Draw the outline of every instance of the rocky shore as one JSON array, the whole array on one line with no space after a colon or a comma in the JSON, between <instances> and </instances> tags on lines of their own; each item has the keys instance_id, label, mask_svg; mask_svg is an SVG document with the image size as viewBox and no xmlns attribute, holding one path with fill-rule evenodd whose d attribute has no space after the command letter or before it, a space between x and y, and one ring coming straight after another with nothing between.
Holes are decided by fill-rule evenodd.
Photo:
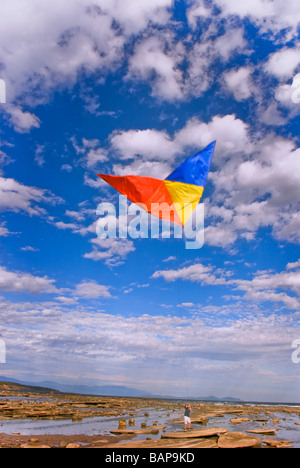
<instances>
[{"instance_id":1,"label":"rocky shore","mask_svg":"<svg viewBox=\"0 0 300 468\"><path fill-rule=\"evenodd\" d=\"M294 440L279 439L278 435L281 422L293 417L292 423L296 430L300 423L300 408L287 406L248 406L232 404L198 403L192 401L192 430L183 432L182 418L174 415L181 414L184 402L168 400L160 400L144 398L102 397L53 393L23 393L17 390L6 393L5 389L0 392L0 447L5 448L141 448L240 448L244 447L265 448L282 448L293 447ZM49 421L54 420L81 421L87 418L100 418L108 422L105 434L94 435L78 434L73 435L55 434L34 434L24 435L16 430L14 433L4 433L5 422L25 420L32 421L40 420ZM149 423L155 411L156 421ZM141 424L141 412L146 418ZM136 415L140 416L137 424ZM240 427L246 428L241 432Z\"/></svg>"}]
</instances>

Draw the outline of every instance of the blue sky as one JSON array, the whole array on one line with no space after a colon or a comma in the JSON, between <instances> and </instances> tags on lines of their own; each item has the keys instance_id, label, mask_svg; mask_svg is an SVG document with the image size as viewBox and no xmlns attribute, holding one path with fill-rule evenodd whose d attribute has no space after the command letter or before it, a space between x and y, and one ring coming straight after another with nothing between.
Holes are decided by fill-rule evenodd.
<instances>
[{"instance_id":1,"label":"blue sky","mask_svg":"<svg viewBox=\"0 0 300 468\"><path fill-rule=\"evenodd\" d=\"M6 362L0 365L0 375L32 382L50 380L61 383L97 385L124 385L155 393L182 396L204 395L233 396L248 400L299 401L299 366L292 361L292 341L300 338L299 317L300 267L299 234L300 156L298 131L300 114L300 66L299 9L296 0L281 1L250 0L237 4L233 0L195 1L148 0L44 1L2 0L0 8L0 79L6 83L6 102L0 105L0 336L6 345ZM99 239L96 233L97 207L102 201L117 204L118 194L96 176L97 172L120 175L133 174L164 178L186 158L216 139L217 145L203 198L205 213L204 246L199 250L186 250L184 239Z\"/></svg>"}]
</instances>

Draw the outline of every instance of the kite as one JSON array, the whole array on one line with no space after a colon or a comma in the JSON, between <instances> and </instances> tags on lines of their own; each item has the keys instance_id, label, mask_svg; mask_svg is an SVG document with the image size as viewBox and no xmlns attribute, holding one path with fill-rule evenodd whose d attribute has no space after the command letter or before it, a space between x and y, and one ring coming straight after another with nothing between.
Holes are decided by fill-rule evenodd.
<instances>
[{"instance_id":1,"label":"kite","mask_svg":"<svg viewBox=\"0 0 300 468\"><path fill-rule=\"evenodd\" d=\"M180 165L164 180L143 176L132 175L122 176L96 174L102 179L127 198L134 203L140 206L149 213L157 217L183 226L189 218L197 206L202 196L215 147L216 141L213 141L201 151L187 159Z\"/></svg>"}]
</instances>

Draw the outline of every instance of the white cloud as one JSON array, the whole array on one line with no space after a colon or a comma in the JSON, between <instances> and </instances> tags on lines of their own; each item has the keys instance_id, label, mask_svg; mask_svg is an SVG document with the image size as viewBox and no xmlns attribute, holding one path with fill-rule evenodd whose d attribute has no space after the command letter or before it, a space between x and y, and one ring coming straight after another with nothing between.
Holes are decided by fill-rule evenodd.
<instances>
[{"instance_id":1,"label":"white cloud","mask_svg":"<svg viewBox=\"0 0 300 468\"><path fill-rule=\"evenodd\" d=\"M289 271L290 269L288 263L286 270L278 273L270 272L272 273L266 272L259 273L250 280L237 280L235 281L237 289L245 291L245 298L254 300L263 301L282 302L288 309L299 309L300 305L299 295L300 297L300 270L295 271L299 264L294 264L293 271ZM280 290L287 290L291 293L289 294Z\"/></svg>"},{"instance_id":2,"label":"white cloud","mask_svg":"<svg viewBox=\"0 0 300 468\"><path fill-rule=\"evenodd\" d=\"M188 120L185 126L176 133L175 137L175 141L179 148L180 152L187 152L189 148L198 150L215 140L217 141L213 162L218 164L232 156L236 157L239 153L244 152L246 147L248 152L251 152L252 145L249 139L249 129L248 125L234 115L216 115L207 123L194 118Z\"/></svg>"},{"instance_id":3,"label":"white cloud","mask_svg":"<svg viewBox=\"0 0 300 468\"><path fill-rule=\"evenodd\" d=\"M148 129L144 130L131 130L111 133L110 142L113 149L117 151L119 156L123 159L132 159L138 156L142 156L149 160L163 160L171 158L178 150L175 143L166 131L161 131L153 129Z\"/></svg>"},{"instance_id":4,"label":"white cloud","mask_svg":"<svg viewBox=\"0 0 300 468\"><path fill-rule=\"evenodd\" d=\"M1 222L0 225L0 236L6 237L7 236L11 233L9 231L6 227L6 222Z\"/></svg>"},{"instance_id":5,"label":"white cloud","mask_svg":"<svg viewBox=\"0 0 300 468\"><path fill-rule=\"evenodd\" d=\"M38 252L39 250L40 249L30 246L24 246L23 248L22 246L20 250L22 251L29 252Z\"/></svg>"},{"instance_id":6,"label":"white cloud","mask_svg":"<svg viewBox=\"0 0 300 468\"><path fill-rule=\"evenodd\" d=\"M151 276L155 279L162 278L168 282L172 282L181 279L185 281L195 282L199 283L203 286L208 285L212 286L217 285L223 285L233 289L244 291L244 299L251 301L255 301L264 302L269 301L283 304L287 308L297 310L300 306L300 276L299 261L292 264L288 264L285 270L279 273L271 272L258 272L249 280L234 278L230 271L215 268L211 265L206 266L200 263L196 263L184 268L169 270L158 270Z\"/></svg>"},{"instance_id":7,"label":"white cloud","mask_svg":"<svg viewBox=\"0 0 300 468\"><path fill-rule=\"evenodd\" d=\"M300 94L300 72L293 77L293 81L287 80L291 83L284 83L279 84L277 88L275 89L274 96L277 102L276 104L282 107L286 112L287 110L287 115L286 120L292 119L300 114L299 98Z\"/></svg>"},{"instance_id":8,"label":"white cloud","mask_svg":"<svg viewBox=\"0 0 300 468\"><path fill-rule=\"evenodd\" d=\"M270 55L270 57L266 63L265 66L266 71L274 75L280 79L291 79L294 75L296 70L300 64L300 45L292 48L285 47L277 51Z\"/></svg>"},{"instance_id":9,"label":"white cloud","mask_svg":"<svg viewBox=\"0 0 300 468\"><path fill-rule=\"evenodd\" d=\"M100 238L94 238L90 241L93 245L93 248L91 252L84 254L84 258L87 258L96 261L104 261L106 265L111 266L118 266L124 262L128 254L135 251L134 245L132 241L127 239L109 238L102 239Z\"/></svg>"},{"instance_id":10,"label":"white cloud","mask_svg":"<svg viewBox=\"0 0 300 468\"><path fill-rule=\"evenodd\" d=\"M257 143L260 148L260 155L255 159L241 163L237 171L237 181L240 188L248 188L252 191L256 190L262 195L267 193L271 194L270 205L282 206L297 202L300 196L299 185L299 174L298 170L300 149L296 147L295 143L279 136L270 135Z\"/></svg>"},{"instance_id":11,"label":"white cloud","mask_svg":"<svg viewBox=\"0 0 300 468\"><path fill-rule=\"evenodd\" d=\"M88 169L94 168L97 164L102 163L108 160L107 152L101 145L99 139L89 139L83 138L81 144L78 144L73 137L71 140L75 149L76 153L81 156L80 162L87 166Z\"/></svg>"},{"instance_id":12,"label":"white cloud","mask_svg":"<svg viewBox=\"0 0 300 468\"><path fill-rule=\"evenodd\" d=\"M17 132L21 133L25 133L29 132L33 128L40 128L40 122L38 118L33 114L27 111L23 111L20 107L9 106L4 110L7 110L9 116L9 120L12 124Z\"/></svg>"},{"instance_id":13,"label":"white cloud","mask_svg":"<svg viewBox=\"0 0 300 468\"><path fill-rule=\"evenodd\" d=\"M230 246L238 239L238 235L231 223L218 223L214 225L210 225L205 228L204 241L206 245L222 247L222 248Z\"/></svg>"},{"instance_id":14,"label":"white cloud","mask_svg":"<svg viewBox=\"0 0 300 468\"><path fill-rule=\"evenodd\" d=\"M251 81L251 77L252 69L249 67L242 67L238 69L225 72L223 75L227 89L232 93L237 101L242 101L249 98L253 95L253 86Z\"/></svg>"},{"instance_id":15,"label":"white cloud","mask_svg":"<svg viewBox=\"0 0 300 468\"><path fill-rule=\"evenodd\" d=\"M167 9L173 6L173 0L145 0L142 2L139 0L100 0L99 5L105 12L112 16L124 27L127 34L136 33L145 28L151 22L158 24L164 24L170 19L170 14Z\"/></svg>"},{"instance_id":16,"label":"white cloud","mask_svg":"<svg viewBox=\"0 0 300 468\"><path fill-rule=\"evenodd\" d=\"M264 123L268 125L275 126L281 126L287 123L287 119L286 118L282 116L282 114L278 108L278 106L276 102L270 102L272 103L268 105L268 107L260 111L259 116L259 120Z\"/></svg>"},{"instance_id":17,"label":"white cloud","mask_svg":"<svg viewBox=\"0 0 300 468\"><path fill-rule=\"evenodd\" d=\"M241 28L233 28L226 31L224 35L219 36L213 43L213 47L216 57L220 56L222 60L227 61L234 55L239 54L245 54L247 55L251 53L247 48L247 42L244 37L244 30Z\"/></svg>"},{"instance_id":18,"label":"white cloud","mask_svg":"<svg viewBox=\"0 0 300 468\"><path fill-rule=\"evenodd\" d=\"M32 275L28 273L20 272L15 272L9 271L4 267L0 267L0 291L28 292L32 294L49 293L55 293L59 290L54 286L55 280L50 279L46 276L42 277Z\"/></svg>"},{"instance_id":19,"label":"white cloud","mask_svg":"<svg viewBox=\"0 0 300 468\"><path fill-rule=\"evenodd\" d=\"M166 46L163 40L158 37L153 36L144 40L136 46L133 56L129 60L129 71L127 77L133 79L137 79L147 81L152 87L152 91L153 95L161 97L166 100L173 100L182 99L183 76L182 71L178 68L178 64L182 61L183 55L178 46L173 44L170 50L166 51Z\"/></svg>"},{"instance_id":20,"label":"white cloud","mask_svg":"<svg viewBox=\"0 0 300 468\"><path fill-rule=\"evenodd\" d=\"M25 3L18 0L2 0L0 7L0 31L1 59L5 67L4 79L7 85L7 94L11 103L18 97L26 98L29 105L45 101L56 86L73 86L78 75L83 69L90 73L97 71L102 77L110 70L115 69L123 61L123 46L131 34L137 34L145 28L149 22L163 25L170 19L168 8L172 6L172 0L138 1L140 0L98 0L94 4L87 0L71 1L63 3L58 0L44 0L42 4L37 0L29 0ZM31 115L23 116L20 111L14 111L14 118L23 132L38 121Z\"/></svg>"},{"instance_id":21,"label":"white cloud","mask_svg":"<svg viewBox=\"0 0 300 468\"><path fill-rule=\"evenodd\" d=\"M87 381L99 383L99 373L102 380L134 387L138 379L140 388L161 394L164 388L172 388L172 392L182 396L186 390L186 383L178 387L174 386L185 371L190 375L189 390L198 394L199 382L206 382L200 395L212 393L210 389L223 396L233 391L237 397L255 396L266 390L268 401L274 395L282 392L274 382L286 382L287 365L289 361L291 370L297 371L290 361L290 349L291 339L299 333L299 324L291 314L285 318L272 314L258 313L240 304L234 305L235 320L228 307L217 307L213 310L202 308L201 316L186 317L142 314L130 316L121 313L114 315L97 310L77 308L73 304L41 303L31 304L27 303L13 304L6 301L0 303L0 311L5 310L3 318L6 331L7 343L15 343L10 352L19 359L12 359L14 371L26 375L20 356L26 356L29 360L39 355L39 364L35 362L35 371L48 378L57 375L57 362L63 356L64 369L71 369ZM297 390L298 377L291 373L289 383L290 392L293 382ZM17 316L19 326L25 325L21 338L19 329L14 327ZM213 319L221 314L224 321L221 325ZM249 380L257 389L249 389ZM68 310L72 305L72 313L61 313ZM222 388L215 385L221 380ZM232 384L232 371L236 377ZM64 373L64 378L68 380L68 374ZM276 350L276 364L273 356ZM75 378L70 376L70 382ZM227 381L226 374L230 375Z\"/></svg>"},{"instance_id":22,"label":"white cloud","mask_svg":"<svg viewBox=\"0 0 300 468\"><path fill-rule=\"evenodd\" d=\"M161 131L152 129L140 130L117 131L112 133L109 138L112 150L117 152L118 159L127 160L132 160L129 165L120 163L113 165L119 175L127 173L141 174L146 171L147 175L155 177L154 173L158 174L158 178L166 177L175 167L176 163L174 160L176 156L179 164L178 155L192 155L192 151L197 151L216 139L217 143L214 159L215 162L229 157L233 154L237 154L243 151L247 146L247 152L251 151L252 145L249 140L248 127L245 123L234 115L228 115L224 116L214 116L210 123L206 123L196 118L192 118L188 120L185 126L180 129L172 136L165 131ZM180 157L182 162L183 156Z\"/></svg>"},{"instance_id":23,"label":"white cloud","mask_svg":"<svg viewBox=\"0 0 300 468\"><path fill-rule=\"evenodd\" d=\"M194 28L196 27L198 18L206 18L210 16L211 14L211 10L205 5L204 5L202 1L194 1L187 11L187 16L189 24Z\"/></svg>"},{"instance_id":24,"label":"white cloud","mask_svg":"<svg viewBox=\"0 0 300 468\"><path fill-rule=\"evenodd\" d=\"M221 16L230 18L231 15L236 15L242 18L248 18L259 26L261 33L267 33L273 35L277 35L281 32L285 33L282 40L287 40L297 35L297 30L300 20L299 5L297 0L287 0L283 2L280 0L268 1L270 0L248 0L244 2L237 2L234 0L215 0L215 4L221 8Z\"/></svg>"},{"instance_id":25,"label":"white cloud","mask_svg":"<svg viewBox=\"0 0 300 468\"><path fill-rule=\"evenodd\" d=\"M299 259L295 262L289 262L286 267L286 269L291 270L289 269L294 269L299 267L300 269L300 259Z\"/></svg>"},{"instance_id":26,"label":"white cloud","mask_svg":"<svg viewBox=\"0 0 300 468\"><path fill-rule=\"evenodd\" d=\"M153 96L169 101L187 100L192 96L200 96L216 79L216 73L213 65L218 59L225 63L233 56L237 54L251 54L247 47L247 42L244 37L244 30L240 28L229 27L224 34L210 39L208 31L204 40L197 42L187 38L185 42L178 40L167 30L153 36L144 38L136 44L133 54L129 59L129 66L127 78L148 83L151 88ZM184 71L184 61L188 68Z\"/></svg>"},{"instance_id":27,"label":"white cloud","mask_svg":"<svg viewBox=\"0 0 300 468\"><path fill-rule=\"evenodd\" d=\"M224 284L226 283L225 277L220 276L218 277L215 273L213 267L204 265L200 263L193 265L176 270L163 270L157 271L151 276L154 278L158 278L163 277L166 281L170 282L175 281L178 279L183 279L187 281L195 282L199 282L203 285Z\"/></svg>"},{"instance_id":28,"label":"white cloud","mask_svg":"<svg viewBox=\"0 0 300 468\"><path fill-rule=\"evenodd\" d=\"M13 162L13 159L8 156L4 151L0 150L0 177L3 174L2 167L9 164ZM0 143L0 148L2 145L0 141ZM4 144L3 145L4 147Z\"/></svg>"},{"instance_id":29,"label":"white cloud","mask_svg":"<svg viewBox=\"0 0 300 468\"><path fill-rule=\"evenodd\" d=\"M164 178L172 172L172 168L171 161L167 162L156 160L158 161L149 161L145 159L135 159L132 163L126 164L113 164L113 170L114 174L121 176L130 174L133 175L139 175L143 176L147 173L147 176L159 179Z\"/></svg>"},{"instance_id":30,"label":"white cloud","mask_svg":"<svg viewBox=\"0 0 300 468\"><path fill-rule=\"evenodd\" d=\"M36 152L35 150L35 155L34 159L38 166L41 167L45 164L45 154L44 156L45 149L45 145L37 145Z\"/></svg>"},{"instance_id":31,"label":"white cloud","mask_svg":"<svg viewBox=\"0 0 300 468\"><path fill-rule=\"evenodd\" d=\"M76 296L83 297L89 299L97 299L101 297L107 298L112 296L111 295L109 291L110 287L105 285L101 285L99 284L95 281L84 281L77 285L75 290L74 291L74 295Z\"/></svg>"},{"instance_id":32,"label":"white cloud","mask_svg":"<svg viewBox=\"0 0 300 468\"><path fill-rule=\"evenodd\" d=\"M66 223L62 221L58 221L53 223L57 228L63 230L67 230L69 229L73 231L74 232L79 232L80 230L80 226L75 223Z\"/></svg>"},{"instance_id":33,"label":"white cloud","mask_svg":"<svg viewBox=\"0 0 300 468\"><path fill-rule=\"evenodd\" d=\"M207 123L193 117L172 135L163 130L133 130L113 132L109 138L111 145L108 150L116 152L119 162L113 165L114 172L119 175L133 174L146 175L163 179L186 157L203 148L213 140L217 141L216 147L208 180L212 181L214 190L210 199L204 197L206 212L205 244L225 247L231 245L240 237L250 240L255 239L255 234L260 227L270 226L276 238L299 242L299 229L300 217L298 213L297 203L300 197L299 189L300 185L298 165L298 149L293 141L273 133L252 135L250 126L234 115L216 115Z\"/></svg>"},{"instance_id":34,"label":"white cloud","mask_svg":"<svg viewBox=\"0 0 300 468\"><path fill-rule=\"evenodd\" d=\"M61 170L69 173L72 172L72 168L73 169L71 165L67 164L63 164L61 167Z\"/></svg>"},{"instance_id":35,"label":"white cloud","mask_svg":"<svg viewBox=\"0 0 300 468\"><path fill-rule=\"evenodd\" d=\"M50 192L46 190L24 185L13 179L0 177L0 211L14 211L16 212L23 211L31 215L43 215L46 213L45 209L40 206L40 204L51 204L62 203L61 199Z\"/></svg>"}]
</instances>

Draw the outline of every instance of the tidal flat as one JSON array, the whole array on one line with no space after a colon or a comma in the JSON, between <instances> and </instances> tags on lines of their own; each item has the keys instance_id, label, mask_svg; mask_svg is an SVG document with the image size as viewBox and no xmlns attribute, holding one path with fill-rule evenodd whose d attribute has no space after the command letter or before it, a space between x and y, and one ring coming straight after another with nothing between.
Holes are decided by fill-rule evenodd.
<instances>
[{"instance_id":1,"label":"tidal flat","mask_svg":"<svg viewBox=\"0 0 300 468\"><path fill-rule=\"evenodd\" d=\"M284 404L262 403L191 401L192 411L191 415L192 425L190 431L183 431L183 417L185 400L123 397L94 396L54 393L45 393L7 392L2 390L0 396L0 447L5 448L115 448L243 448L300 448L300 406Z\"/></svg>"}]
</instances>

